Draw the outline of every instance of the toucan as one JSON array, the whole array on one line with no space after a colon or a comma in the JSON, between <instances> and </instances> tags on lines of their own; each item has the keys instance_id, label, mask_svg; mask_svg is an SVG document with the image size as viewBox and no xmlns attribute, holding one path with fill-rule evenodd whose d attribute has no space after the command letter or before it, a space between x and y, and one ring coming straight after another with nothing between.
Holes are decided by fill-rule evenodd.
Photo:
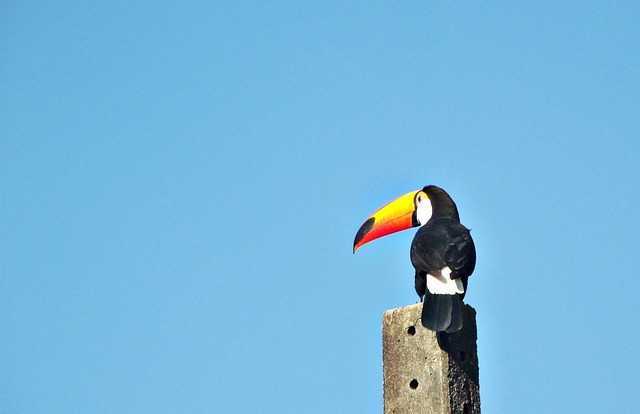
<instances>
[{"instance_id":1,"label":"toucan","mask_svg":"<svg viewBox=\"0 0 640 414\"><path fill-rule=\"evenodd\" d=\"M375 212L362 224L355 237L353 248L353 253L364 244L392 233L419 226L411 245L410 256L412 264L415 269L415 290L423 304L421 319L422 325L433 331L451 333L462 329L462 320L461 305L467 289L468 279L474 271L476 263L476 252L474 243L469 230L461 224L456 204L445 190L433 185L429 185L420 190L411 192L400 197L382 207Z\"/></svg>"}]
</instances>

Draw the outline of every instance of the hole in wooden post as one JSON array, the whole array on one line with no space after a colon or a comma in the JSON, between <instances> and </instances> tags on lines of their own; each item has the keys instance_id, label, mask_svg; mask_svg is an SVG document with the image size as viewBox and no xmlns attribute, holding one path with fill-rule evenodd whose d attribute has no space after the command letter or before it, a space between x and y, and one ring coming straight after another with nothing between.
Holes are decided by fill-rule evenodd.
<instances>
[{"instance_id":1,"label":"hole in wooden post","mask_svg":"<svg viewBox=\"0 0 640 414\"><path fill-rule=\"evenodd\" d=\"M415 390L415 388L416 390L419 384L417 380L415 379L413 379L410 383L409 385L411 389Z\"/></svg>"},{"instance_id":2,"label":"hole in wooden post","mask_svg":"<svg viewBox=\"0 0 640 414\"><path fill-rule=\"evenodd\" d=\"M466 353L464 351L460 351L460 359L463 363L466 359Z\"/></svg>"},{"instance_id":3,"label":"hole in wooden post","mask_svg":"<svg viewBox=\"0 0 640 414\"><path fill-rule=\"evenodd\" d=\"M466 403L463 403L463 413L466 414L471 414L471 410L470 405L468 402L464 402Z\"/></svg>"},{"instance_id":4,"label":"hole in wooden post","mask_svg":"<svg viewBox=\"0 0 640 414\"><path fill-rule=\"evenodd\" d=\"M416 330L415 326L411 326L407 329L407 333L412 336L416 334Z\"/></svg>"}]
</instances>

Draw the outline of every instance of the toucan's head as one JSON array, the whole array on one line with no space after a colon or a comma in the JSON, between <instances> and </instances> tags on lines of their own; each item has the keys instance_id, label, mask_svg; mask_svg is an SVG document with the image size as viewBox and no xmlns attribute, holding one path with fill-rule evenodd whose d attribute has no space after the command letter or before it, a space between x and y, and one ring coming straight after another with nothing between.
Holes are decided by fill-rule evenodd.
<instances>
[{"instance_id":1,"label":"toucan's head","mask_svg":"<svg viewBox=\"0 0 640 414\"><path fill-rule=\"evenodd\" d=\"M411 192L400 197L380 208L365 221L358 231L354 240L353 252L366 243L389 234L426 224L433 217L447 216L459 221L457 209L454 202L446 192L438 187L431 185L425 187L421 190Z\"/></svg>"}]
</instances>

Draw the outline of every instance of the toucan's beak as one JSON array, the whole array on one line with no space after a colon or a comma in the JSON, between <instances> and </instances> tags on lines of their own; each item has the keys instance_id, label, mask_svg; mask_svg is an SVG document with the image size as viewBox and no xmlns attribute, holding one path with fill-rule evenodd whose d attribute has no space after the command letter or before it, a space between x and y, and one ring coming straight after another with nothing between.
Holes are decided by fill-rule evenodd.
<instances>
[{"instance_id":1,"label":"toucan's beak","mask_svg":"<svg viewBox=\"0 0 640 414\"><path fill-rule=\"evenodd\" d=\"M384 236L419 225L416 218L416 202L415 197L421 191L414 191L400 197L380 208L374 213L362 224L355 237L353 248L353 252L363 245L371 241Z\"/></svg>"}]
</instances>

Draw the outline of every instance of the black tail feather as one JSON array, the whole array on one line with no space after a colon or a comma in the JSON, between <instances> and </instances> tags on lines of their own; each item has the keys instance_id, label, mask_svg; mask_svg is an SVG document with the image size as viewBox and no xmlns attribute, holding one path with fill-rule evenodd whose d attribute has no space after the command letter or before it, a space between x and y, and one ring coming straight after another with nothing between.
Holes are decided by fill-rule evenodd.
<instances>
[{"instance_id":1,"label":"black tail feather","mask_svg":"<svg viewBox=\"0 0 640 414\"><path fill-rule=\"evenodd\" d=\"M459 294L450 295L444 294L432 294L426 289L421 319L423 326L433 331L438 332L445 331L449 333L456 332L462 328L461 297Z\"/></svg>"}]
</instances>

